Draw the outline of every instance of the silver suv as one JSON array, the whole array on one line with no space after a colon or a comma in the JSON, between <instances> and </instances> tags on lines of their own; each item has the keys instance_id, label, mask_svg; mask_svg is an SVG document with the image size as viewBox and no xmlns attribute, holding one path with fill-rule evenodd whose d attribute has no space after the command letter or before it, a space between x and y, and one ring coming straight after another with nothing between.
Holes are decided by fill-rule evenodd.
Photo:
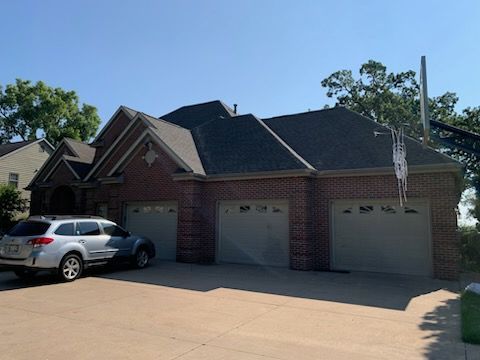
<instances>
[{"instance_id":1,"label":"silver suv","mask_svg":"<svg viewBox=\"0 0 480 360\"><path fill-rule=\"evenodd\" d=\"M136 268L142 268L146 266L151 258L155 257L155 247L149 239L131 234L114 223L103 218L90 216L35 216L19 223L0 239L0 265L12 269L18 276L23 278L31 276L41 270L51 270L56 272L62 281L72 281L78 278L86 266L104 264L115 260L129 260Z\"/></svg>"}]
</instances>

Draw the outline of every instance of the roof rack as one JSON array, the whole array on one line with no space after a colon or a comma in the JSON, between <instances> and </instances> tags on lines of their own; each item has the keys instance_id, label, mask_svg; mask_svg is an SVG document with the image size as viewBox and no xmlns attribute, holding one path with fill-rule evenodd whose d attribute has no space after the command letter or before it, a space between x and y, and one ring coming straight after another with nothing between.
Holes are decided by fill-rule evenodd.
<instances>
[{"instance_id":1,"label":"roof rack","mask_svg":"<svg viewBox=\"0 0 480 360\"><path fill-rule=\"evenodd\" d=\"M34 215L36 216L32 216L28 217L28 220L57 220L76 219L99 219L104 220L104 218L99 216L89 215Z\"/></svg>"}]
</instances>

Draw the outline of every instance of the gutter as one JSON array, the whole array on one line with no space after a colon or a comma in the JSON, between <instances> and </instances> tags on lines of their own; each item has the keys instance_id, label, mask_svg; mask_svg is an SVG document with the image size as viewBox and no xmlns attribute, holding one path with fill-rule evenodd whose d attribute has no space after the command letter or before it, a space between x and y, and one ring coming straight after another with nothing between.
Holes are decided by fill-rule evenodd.
<instances>
[{"instance_id":1,"label":"gutter","mask_svg":"<svg viewBox=\"0 0 480 360\"><path fill-rule=\"evenodd\" d=\"M334 170L325 170L321 171L308 169L286 170L265 172L239 173L225 174L203 175L193 173L192 172L172 175L173 180L178 181L196 180L201 181L222 181L243 180L269 178L300 177L309 177L313 178L330 177L364 176L387 175L394 175L394 171L393 167ZM417 165L409 166L409 174L433 173L452 172L462 172L464 169L463 165L455 163L436 165Z\"/></svg>"}]
</instances>

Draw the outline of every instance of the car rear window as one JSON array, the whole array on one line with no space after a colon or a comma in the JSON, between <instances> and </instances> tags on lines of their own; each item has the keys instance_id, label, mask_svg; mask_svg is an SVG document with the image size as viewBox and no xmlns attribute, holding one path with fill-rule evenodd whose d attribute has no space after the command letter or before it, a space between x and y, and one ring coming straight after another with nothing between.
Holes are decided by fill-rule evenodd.
<instances>
[{"instance_id":1,"label":"car rear window","mask_svg":"<svg viewBox=\"0 0 480 360\"><path fill-rule=\"evenodd\" d=\"M42 222L24 221L26 222L21 222L14 226L8 233L8 235L13 236L33 236L42 235L46 233L51 224Z\"/></svg>"},{"instance_id":2,"label":"car rear window","mask_svg":"<svg viewBox=\"0 0 480 360\"><path fill-rule=\"evenodd\" d=\"M83 235L90 236L98 235L100 234L100 230L98 224L95 222L78 222L77 227L77 231L79 235Z\"/></svg>"}]
</instances>

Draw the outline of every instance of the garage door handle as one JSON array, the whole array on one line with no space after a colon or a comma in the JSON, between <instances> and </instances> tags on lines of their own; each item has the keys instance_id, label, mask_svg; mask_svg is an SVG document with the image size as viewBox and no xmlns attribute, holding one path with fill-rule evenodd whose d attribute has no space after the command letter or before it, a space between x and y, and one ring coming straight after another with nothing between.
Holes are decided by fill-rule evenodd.
<instances>
[{"instance_id":1,"label":"garage door handle","mask_svg":"<svg viewBox=\"0 0 480 360\"><path fill-rule=\"evenodd\" d=\"M84 244L86 243L86 240L79 240L79 243Z\"/></svg>"}]
</instances>

